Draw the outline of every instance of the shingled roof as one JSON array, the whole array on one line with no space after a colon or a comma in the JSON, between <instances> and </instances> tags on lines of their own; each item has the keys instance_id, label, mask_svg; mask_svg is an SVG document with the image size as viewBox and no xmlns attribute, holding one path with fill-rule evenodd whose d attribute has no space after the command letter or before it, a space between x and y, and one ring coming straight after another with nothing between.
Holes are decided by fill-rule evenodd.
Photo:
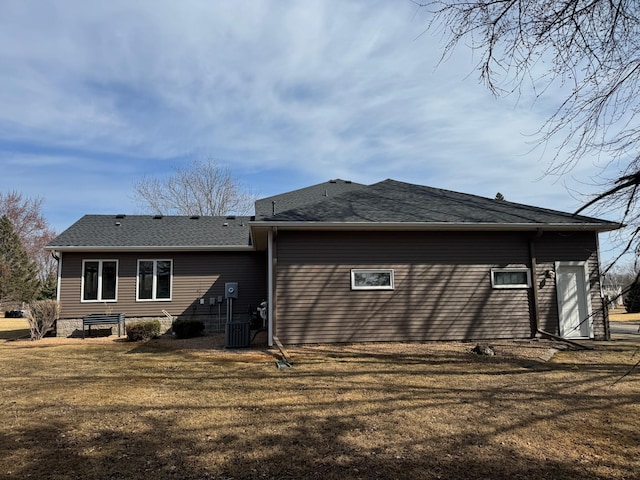
<instances>
[{"instance_id":1,"label":"shingled roof","mask_svg":"<svg viewBox=\"0 0 640 480\"><path fill-rule=\"evenodd\" d=\"M346 180L336 179L311 186L258 200L255 203L255 212L256 220L260 220L278 213L307 206L328 200L342 194L359 190L368 186Z\"/></svg>"},{"instance_id":2,"label":"shingled roof","mask_svg":"<svg viewBox=\"0 0 640 480\"><path fill-rule=\"evenodd\" d=\"M46 248L56 250L233 250L252 249L251 226L256 228L274 226L291 226L297 228L438 229L468 229L534 230L540 229L609 231L620 227L619 223L547 209L424 186L409 184L389 179L369 186L342 180L335 180L256 201L256 217L240 216L236 217L123 215L86 215L53 240Z\"/></svg>"},{"instance_id":3,"label":"shingled roof","mask_svg":"<svg viewBox=\"0 0 640 480\"><path fill-rule=\"evenodd\" d=\"M379 226L405 224L431 226L439 228L456 227L493 228L574 228L602 231L617 229L620 224L584 216L578 216L563 212L424 186L410 184L388 179L384 181L350 191L309 204L277 213L263 219L265 223L280 224L318 224L373 225Z\"/></svg>"},{"instance_id":4,"label":"shingled roof","mask_svg":"<svg viewBox=\"0 0 640 480\"><path fill-rule=\"evenodd\" d=\"M164 249L179 250L241 248L251 248L249 220L253 217L195 216L105 215L85 215L61 234L48 245L49 249L66 249L137 250Z\"/></svg>"}]
</instances>

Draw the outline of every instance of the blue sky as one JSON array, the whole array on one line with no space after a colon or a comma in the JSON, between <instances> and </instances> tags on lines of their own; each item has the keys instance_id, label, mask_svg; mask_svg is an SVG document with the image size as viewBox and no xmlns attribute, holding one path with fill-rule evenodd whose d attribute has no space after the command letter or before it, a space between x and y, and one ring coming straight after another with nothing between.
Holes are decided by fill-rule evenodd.
<instances>
[{"instance_id":1,"label":"blue sky","mask_svg":"<svg viewBox=\"0 0 640 480\"><path fill-rule=\"evenodd\" d=\"M597 190L589 181L599 170L587 160L562 178L543 175L554 155L553 145L534 149L535 133L561 100L551 92L538 101L526 92L517 97L495 98L479 83L472 52L461 48L439 65L443 39L426 30L429 14L409 0L363 1L111 1L107 2L4 0L0 9L0 191L17 190L28 196L44 198L43 212L53 228L60 232L85 213L141 213L132 198L132 185L143 176L167 176L176 165L212 158L227 166L248 189L266 196L337 178L370 184L388 178L492 197L499 191L507 200L574 212L584 198L572 192L573 188L587 195Z\"/></svg>"}]
</instances>

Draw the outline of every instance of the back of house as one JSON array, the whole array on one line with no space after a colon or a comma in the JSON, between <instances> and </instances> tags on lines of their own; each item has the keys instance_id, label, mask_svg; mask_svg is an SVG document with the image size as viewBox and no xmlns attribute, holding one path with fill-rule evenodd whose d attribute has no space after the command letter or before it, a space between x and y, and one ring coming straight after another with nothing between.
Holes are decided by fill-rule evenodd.
<instances>
[{"instance_id":1,"label":"back of house","mask_svg":"<svg viewBox=\"0 0 640 480\"><path fill-rule=\"evenodd\" d=\"M48 245L60 259L58 297L62 306L57 335L71 335L81 327L81 317L93 313L124 312L128 320L159 318L170 328L169 318L196 318L204 320L208 331L221 331L227 322L247 318L248 311L266 300L268 307L267 324L269 343L276 337L284 343L462 340L532 338L544 332L568 338L607 339L608 331L600 288L598 233L620 227L614 222L391 180L368 185L341 180L333 180L257 201L255 217L205 217L86 215ZM227 284L238 286L234 298L228 298Z\"/></svg>"}]
</instances>

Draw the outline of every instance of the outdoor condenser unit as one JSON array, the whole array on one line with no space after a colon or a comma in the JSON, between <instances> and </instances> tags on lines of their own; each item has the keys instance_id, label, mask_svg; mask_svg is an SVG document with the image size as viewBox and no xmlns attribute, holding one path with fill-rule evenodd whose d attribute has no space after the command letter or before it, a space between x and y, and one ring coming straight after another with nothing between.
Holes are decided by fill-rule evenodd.
<instances>
[{"instance_id":1,"label":"outdoor condenser unit","mask_svg":"<svg viewBox=\"0 0 640 480\"><path fill-rule=\"evenodd\" d=\"M250 346L250 325L249 321L240 321L236 322L231 322L226 324L226 341L225 348L246 348Z\"/></svg>"}]
</instances>

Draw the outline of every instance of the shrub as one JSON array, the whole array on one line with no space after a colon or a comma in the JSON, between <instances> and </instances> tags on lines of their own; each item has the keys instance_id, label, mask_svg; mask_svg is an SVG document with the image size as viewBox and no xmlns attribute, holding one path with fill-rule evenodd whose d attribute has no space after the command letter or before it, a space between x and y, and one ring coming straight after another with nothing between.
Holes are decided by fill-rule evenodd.
<instances>
[{"instance_id":1,"label":"shrub","mask_svg":"<svg viewBox=\"0 0 640 480\"><path fill-rule=\"evenodd\" d=\"M636 313L640 312L640 282L634 282L631 286L624 300L624 304L625 308L628 313Z\"/></svg>"},{"instance_id":2,"label":"shrub","mask_svg":"<svg viewBox=\"0 0 640 480\"><path fill-rule=\"evenodd\" d=\"M190 319L178 319L173 322L173 331L177 337L182 339L186 338L190 338L202 335L204 331L205 327L204 323L200 320Z\"/></svg>"},{"instance_id":3,"label":"shrub","mask_svg":"<svg viewBox=\"0 0 640 480\"><path fill-rule=\"evenodd\" d=\"M53 330L60 311L60 307L59 302L52 300L39 300L29 304L25 312L25 317L28 321L32 340L37 340L42 339L45 335Z\"/></svg>"},{"instance_id":4,"label":"shrub","mask_svg":"<svg viewBox=\"0 0 640 480\"><path fill-rule=\"evenodd\" d=\"M127 325L126 330L127 336L129 341L135 341L148 340L152 338L156 338L160 335L161 327L159 320L154 320L150 321L146 321L133 324Z\"/></svg>"}]
</instances>

